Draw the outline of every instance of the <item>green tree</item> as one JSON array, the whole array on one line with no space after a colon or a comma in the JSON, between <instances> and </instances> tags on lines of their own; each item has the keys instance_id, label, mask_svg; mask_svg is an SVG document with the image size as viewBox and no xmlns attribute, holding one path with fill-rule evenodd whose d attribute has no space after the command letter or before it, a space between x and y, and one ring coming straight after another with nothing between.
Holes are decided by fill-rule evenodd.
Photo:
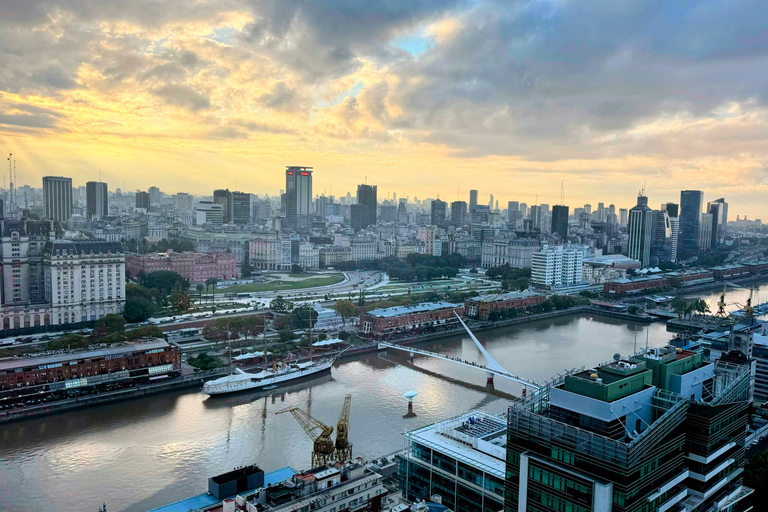
<instances>
[{"instance_id":1,"label":"green tree","mask_svg":"<svg viewBox=\"0 0 768 512\"><path fill-rule=\"evenodd\" d=\"M142 284L149 289L156 289L161 291L168 295L177 291L184 291L189 290L190 283L179 274L172 271L157 271L147 274L144 278Z\"/></svg>"},{"instance_id":2,"label":"green tree","mask_svg":"<svg viewBox=\"0 0 768 512\"><path fill-rule=\"evenodd\" d=\"M98 340L99 343L111 344L116 343L121 343L125 341L126 337L124 333L118 332L114 332Z\"/></svg>"},{"instance_id":3,"label":"green tree","mask_svg":"<svg viewBox=\"0 0 768 512\"><path fill-rule=\"evenodd\" d=\"M247 260L243 262L241 269L241 273L243 278L247 278L251 277L253 272L253 268Z\"/></svg>"},{"instance_id":4,"label":"green tree","mask_svg":"<svg viewBox=\"0 0 768 512\"><path fill-rule=\"evenodd\" d=\"M76 334L72 334L48 342L46 346L47 350L61 350L87 347L88 341L84 336Z\"/></svg>"},{"instance_id":5,"label":"green tree","mask_svg":"<svg viewBox=\"0 0 768 512\"><path fill-rule=\"evenodd\" d=\"M318 313L313 307L302 306L304 307L295 308L292 313L292 318L293 326L297 329L309 329L311 320L311 326L314 327L317 321Z\"/></svg>"},{"instance_id":6,"label":"green tree","mask_svg":"<svg viewBox=\"0 0 768 512\"><path fill-rule=\"evenodd\" d=\"M756 490L753 496L753 504L765 503L768 498L768 450L764 450L751 458L745 466L744 473L744 485Z\"/></svg>"},{"instance_id":7,"label":"green tree","mask_svg":"<svg viewBox=\"0 0 768 512\"><path fill-rule=\"evenodd\" d=\"M126 303L124 308L123 315L127 322L132 323L142 322L153 316L157 311L157 306L153 294L146 288L140 285L129 284L126 288Z\"/></svg>"},{"instance_id":8,"label":"green tree","mask_svg":"<svg viewBox=\"0 0 768 512\"><path fill-rule=\"evenodd\" d=\"M192 304L190 298L187 293L181 292L174 292L170 297L169 301L174 307L177 312L184 312L190 309Z\"/></svg>"},{"instance_id":9,"label":"green tree","mask_svg":"<svg viewBox=\"0 0 768 512\"><path fill-rule=\"evenodd\" d=\"M347 321L352 318L358 314L358 308L349 300L338 300L332 307L335 311L337 316L339 316L342 320L342 325L346 326Z\"/></svg>"},{"instance_id":10,"label":"green tree","mask_svg":"<svg viewBox=\"0 0 768 512\"><path fill-rule=\"evenodd\" d=\"M164 338L164 334L158 326L154 325L147 325L134 329L125 332L126 339L131 341L143 338Z\"/></svg>"},{"instance_id":11,"label":"green tree","mask_svg":"<svg viewBox=\"0 0 768 512\"><path fill-rule=\"evenodd\" d=\"M683 319L687 311L688 303L681 297L676 297L670 304L673 311L677 314L679 319Z\"/></svg>"},{"instance_id":12,"label":"green tree","mask_svg":"<svg viewBox=\"0 0 768 512\"><path fill-rule=\"evenodd\" d=\"M125 331L125 326L126 322L123 316L115 314L108 314L98 321L97 326L101 328L105 328L106 334L119 333Z\"/></svg>"},{"instance_id":13,"label":"green tree","mask_svg":"<svg viewBox=\"0 0 768 512\"><path fill-rule=\"evenodd\" d=\"M290 329L283 329L278 332L279 338L281 342L286 343L292 340L295 336L294 331Z\"/></svg>"},{"instance_id":14,"label":"green tree","mask_svg":"<svg viewBox=\"0 0 768 512\"><path fill-rule=\"evenodd\" d=\"M270 302L270 309L276 313L287 313L291 311L294 306L292 302L285 299L279 295Z\"/></svg>"},{"instance_id":15,"label":"green tree","mask_svg":"<svg viewBox=\"0 0 768 512\"><path fill-rule=\"evenodd\" d=\"M636 315L640 314L642 310L641 309L640 307L636 305L633 305L629 307L627 311L631 314Z\"/></svg>"}]
</instances>

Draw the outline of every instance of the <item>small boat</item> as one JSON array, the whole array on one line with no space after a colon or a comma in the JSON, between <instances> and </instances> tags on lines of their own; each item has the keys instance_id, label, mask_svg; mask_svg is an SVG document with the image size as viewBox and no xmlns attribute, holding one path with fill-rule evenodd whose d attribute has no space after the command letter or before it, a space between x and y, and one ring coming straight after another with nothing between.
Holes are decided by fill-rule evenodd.
<instances>
[{"instance_id":1,"label":"small boat","mask_svg":"<svg viewBox=\"0 0 768 512\"><path fill-rule=\"evenodd\" d=\"M271 385L271 386L264 387L263 390L270 390L275 389L279 386L275 385Z\"/></svg>"}]
</instances>

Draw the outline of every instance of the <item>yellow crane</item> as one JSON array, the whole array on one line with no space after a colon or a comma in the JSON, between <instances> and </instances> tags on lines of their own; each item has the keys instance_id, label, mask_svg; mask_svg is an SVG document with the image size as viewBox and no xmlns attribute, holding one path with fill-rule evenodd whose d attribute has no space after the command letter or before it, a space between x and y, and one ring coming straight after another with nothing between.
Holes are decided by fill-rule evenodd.
<instances>
[{"instance_id":1,"label":"yellow crane","mask_svg":"<svg viewBox=\"0 0 768 512\"><path fill-rule=\"evenodd\" d=\"M717 304L718 310L714 316L727 319L728 315L725 310L727 303L725 302L726 290L727 285L724 285L723 291Z\"/></svg>"},{"instance_id":2,"label":"yellow crane","mask_svg":"<svg viewBox=\"0 0 768 512\"><path fill-rule=\"evenodd\" d=\"M336 460L340 462L348 461L352 459L352 445L349 441L348 435L349 431L349 419L351 404L351 394L346 394L341 413L337 424L335 445L336 453Z\"/></svg>"},{"instance_id":3,"label":"yellow crane","mask_svg":"<svg viewBox=\"0 0 768 512\"><path fill-rule=\"evenodd\" d=\"M740 305L742 304L736 303L736 304L741 307L743 311L746 318L752 318L754 315L754 308L752 305L752 303L754 288L750 288L750 294L747 300L745 305Z\"/></svg>"},{"instance_id":4,"label":"yellow crane","mask_svg":"<svg viewBox=\"0 0 768 512\"><path fill-rule=\"evenodd\" d=\"M335 449L334 443L330 436L333 432L333 427L326 425L308 414L298 407L291 407L278 412L277 414L290 412L313 441L313 450L311 458L311 464L313 468L326 465L329 462L334 461Z\"/></svg>"}]
</instances>

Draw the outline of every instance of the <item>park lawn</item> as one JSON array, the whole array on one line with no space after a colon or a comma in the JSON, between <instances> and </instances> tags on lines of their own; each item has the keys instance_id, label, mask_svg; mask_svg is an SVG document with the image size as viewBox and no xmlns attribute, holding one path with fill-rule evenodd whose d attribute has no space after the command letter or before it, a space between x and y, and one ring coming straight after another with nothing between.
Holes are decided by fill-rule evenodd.
<instances>
[{"instance_id":1,"label":"park lawn","mask_svg":"<svg viewBox=\"0 0 768 512\"><path fill-rule=\"evenodd\" d=\"M215 293L240 293L255 292L276 291L301 289L332 285L343 281L344 277L341 273L330 275L310 278L297 281L284 281L278 280L265 283L260 283L237 285L224 288L217 288Z\"/></svg>"}]
</instances>

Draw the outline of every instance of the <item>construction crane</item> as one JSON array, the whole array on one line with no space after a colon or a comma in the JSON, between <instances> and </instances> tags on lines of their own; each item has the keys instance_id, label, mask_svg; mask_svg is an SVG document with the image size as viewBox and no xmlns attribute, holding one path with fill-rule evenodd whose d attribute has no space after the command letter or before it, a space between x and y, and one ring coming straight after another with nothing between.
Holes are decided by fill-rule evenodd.
<instances>
[{"instance_id":1,"label":"construction crane","mask_svg":"<svg viewBox=\"0 0 768 512\"><path fill-rule=\"evenodd\" d=\"M335 445L336 453L336 460L340 462L346 461L352 459L352 445L349 441L348 435L349 431L349 418L351 403L351 394L347 394L345 397L341 413L337 424Z\"/></svg>"},{"instance_id":2,"label":"construction crane","mask_svg":"<svg viewBox=\"0 0 768 512\"><path fill-rule=\"evenodd\" d=\"M754 308L752 305L752 303L754 288L750 288L750 293L745 305L740 305L742 304L736 303L736 304L741 307L746 318L752 318L754 315Z\"/></svg>"},{"instance_id":3,"label":"construction crane","mask_svg":"<svg viewBox=\"0 0 768 512\"><path fill-rule=\"evenodd\" d=\"M719 300L717 304L718 310L715 316L722 318L727 318L728 314L724 311L727 304L725 301L726 291L727 284L725 284L721 295Z\"/></svg>"},{"instance_id":4,"label":"construction crane","mask_svg":"<svg viewBox=\"0 0 768 512\"><path fill-rule=\"evenodd\" d=\"M308 414L298 407L291 407L278 412L277 414L290 412L313 441L313 450L311 458L311 464L313 468L324 466L329 462L334 461L335 449L334 443L330 436L333 432L333 427L326 425Z\"/></svg>"}]
</instances>

